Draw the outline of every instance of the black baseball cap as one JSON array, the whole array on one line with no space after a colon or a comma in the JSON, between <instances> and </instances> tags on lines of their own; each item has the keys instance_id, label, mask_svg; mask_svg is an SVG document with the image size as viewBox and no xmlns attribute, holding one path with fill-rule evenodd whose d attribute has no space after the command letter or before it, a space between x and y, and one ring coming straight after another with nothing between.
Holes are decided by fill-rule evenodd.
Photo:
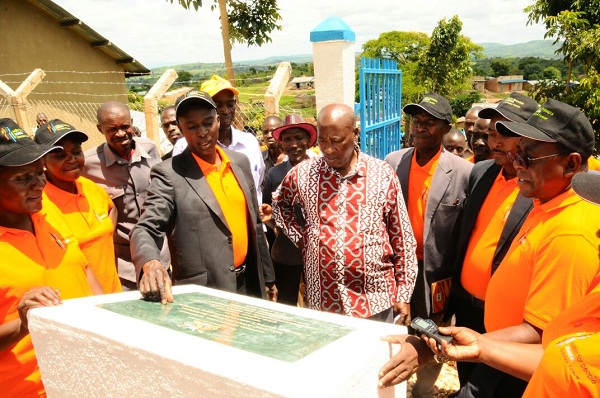
<instances>
[{"instance_id":1,"label":"black baseball cap","mask_svg":"<svg viewBox=\"0 0 600 398\"><path fill-rule=\"evenodd\" d=\"M485 108L479 111L478 116L479 118L490 119L494 116L499 115L513 122L518 122L523 123L527 121L531 115L539 109L539 105L536 101L525 95L517 92L512 92L509 96L502 101L494 108Z\"/></svg>"},{"instance_id":2,"label":"black baseball cap","mask_svg":"<svg viewBox=\"0 0 600 398\"><path fill-rule=\"evenodd\" d=\"M177 98L175 105L176 113L176 119L178 119L181 113L182 106L188 106L195 103L199 104L203 107L206 107L206 105L215 109L217 108L215 103L209 94L203 91L191 91Z\"/></svg>"},{"instance_id":3,"label":"black baseball cap","mask_svg":"<svg viewBox=\"0 0 600 398\"><path fill-rule=\"evenodd\" d=\"M589 121L583 112L572 106L554 99L548 99L548 101L542 106L528 119L526 123L510 122L498 122L496 125L497 130L504 135L510 132L514 133L520 136L543 142L556 142L561 144L570 150L578 153L586 159L593 154L595 140L594 135L594 131Z\"/></svg>"},{"instance_id":4,"label":"black baseball cap","mask_svg":"<svg viewBox=\"0 0 600 398\"><path fill-rule=\"evenodd\" d=\"M29 164L39 159L50 152L62 148L58 146L44 145L36 144L27 134L24 130L15 123L12 119L6 118L0 119L0 166L21 166Z\"/></svg>"},{"instance_id":5,"label":"black baseball cap","mask_svg":"<svg viewBox=\"0 0 600 398\"><path fill-rule=\"evenodd\" d=\"M600 205L600 173L593 171L588 172L582 172L575 174L572 180L572 187L574 191L577 195L590 202Z\"/></svg>"},{"instance_id":6,"label":"black baseball cap","mask_svg":"<svg viewBox=\"0 0 600 398\"><path fill-rule=\"evenodd\" d=\"M64 122L58 119L54 119L40 126L36 131L34 137L34 141L39 144L54 145L59 141L67 136L71 136L79 142L81 143L88 140L87 134Z\"/></svg>"},{"instance_id":7,"label":"black baseball cap","mask_svg":"<svg viewBox=\"0 0 600 398\"><path fill-rule=\"evenodd\" d=\"M407 105L403 108L403 112L410 115L414 115L420 110L424 110L435 118L447 121L448 123L452 123L452 118L453 112L451 106L446 98L436 93L426 93L421 99L418 104L412 103Z\"/></svg>"}]
</instances>

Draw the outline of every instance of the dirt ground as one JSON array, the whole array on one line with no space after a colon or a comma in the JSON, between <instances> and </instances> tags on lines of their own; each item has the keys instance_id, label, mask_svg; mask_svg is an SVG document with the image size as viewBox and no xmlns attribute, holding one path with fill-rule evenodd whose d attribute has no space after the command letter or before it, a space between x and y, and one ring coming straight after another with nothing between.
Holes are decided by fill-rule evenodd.
<instances>
[{"instance_id":1,"label":"dirt ground","mask_svg":"<svg viewBox=\"0 0 600 398\"><path fill-rule=\"evenodd\" d=\"M454 362L449 362L443 366L442 370L435 385L435 398L445 398L450 394L459 390L459 384L456 366ZM415 380L415 375L407 382L407 396L408 398L412 397L411 390Z\"/></svg>"}]
</instances>

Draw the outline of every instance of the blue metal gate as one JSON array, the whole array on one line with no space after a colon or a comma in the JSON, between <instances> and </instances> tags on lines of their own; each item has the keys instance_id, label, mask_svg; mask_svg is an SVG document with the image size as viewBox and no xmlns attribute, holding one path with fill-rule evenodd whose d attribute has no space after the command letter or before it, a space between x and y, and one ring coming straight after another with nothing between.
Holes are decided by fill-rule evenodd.
<instances>
[{"instance_id":1,"label":"blue metal gate","mask_svg":"<svg viewBox=\"0 0 600 398\"><path fill-rule=\"evenodd\" d=\"M360 101L359 107L360 127L360 143L362 151L372 156L382 159L390 152L401 149L401 142L402 134L401 127L402 107L401 103L402 81L402 71L398 70L396 61L387 59L361 58L361 66L359 72L359 79Z\"/></svg>"}]
</instances>

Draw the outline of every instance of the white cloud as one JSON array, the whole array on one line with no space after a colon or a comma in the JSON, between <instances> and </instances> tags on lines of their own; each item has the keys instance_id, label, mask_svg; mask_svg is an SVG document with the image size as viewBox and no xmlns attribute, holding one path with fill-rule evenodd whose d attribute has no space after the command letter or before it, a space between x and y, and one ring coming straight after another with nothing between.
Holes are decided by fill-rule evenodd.
<instances>
[{"instance_id":1,"label":"white cloud","mask_svg":"<svg viewBox=\"0 0 600 398\"><path fill-rule=\"evenodd\" d=\"M257 59L278 55L311 54L312 46L309 39L310 31L326 18L334 16L342 18L355 32L357 52L365 41L378 37L382 33L390 30L431 32L440 19L458 15L463 22L463 33L477 43L490 42L509 44L543 39L544 30L542 26L526 26L527 17L523 10L532 1L524 0L507 0L492 2L473 0L369 0L333 0L329 1L299 0L279 0L283 31L272 33L272 42L260 47L250 47L237 43L232 53L234 61ZM218 11L210 12L211 0L204 0L204 7L196 11L183 9L176 0L172 4L166 0L53 0L59 5L91 27L148 67L194 62L224 62Z\"/></svg>"}]
</instances>

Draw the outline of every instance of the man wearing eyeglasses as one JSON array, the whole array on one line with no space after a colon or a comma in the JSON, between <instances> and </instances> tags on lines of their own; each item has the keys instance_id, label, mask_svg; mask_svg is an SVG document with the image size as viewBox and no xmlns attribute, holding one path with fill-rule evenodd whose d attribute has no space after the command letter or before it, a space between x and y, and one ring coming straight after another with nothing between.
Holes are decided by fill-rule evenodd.
<instances>
[{"instance_id":1,"label":"man wearing eyeglasses","mask_svg":"<svg viewBox=\"0 0 600 398\"><path fill-rule=\"evenodd\" d=\"M410 305L410 317L433 318L436 322L440 321L453 271L451 267L443 267L443 260L449 244L455 221L467 195L468 179L473 164L445 150L442 145L443 136L451 130L452 109L446 98L435 93L428 93L416 104L409 104L404 107L403 111L412 117L410 128L414 148L408 148L389 154L385 159L397 173L413 230L417 243L417 255L419 270ZM412 391L413 397L433 397L433 387L441 368L442 364L434 364L417 372L417 381Z\"/></svg>"},{"instance_id":2,"label":"man wearing eyeglasses","mask_svg":"<svg viewBox=\"0 0 600 398\"><path fill-rule=\"evenodd\" d=\"M524 123L501 121L496 124L496 129L504 135L514 134L521 137L515 151L507 153L508 160L513 160L521 195L534 199L533 208L527 217L500 265L490 280L485 295L485 322L486 336L494 340L532 344L538 344L549 321L564 309L581 299L586 293L599 268L595 220L600 219L600 209L578 197L571 188L571 181L575 174L587 171L587 161L594 148L594 130L585 115L575 107L550 99ZM521 396L526 386L526 380L519 385L514 377L479 363L469 377L468 385L462 388L457 397ZM407 376L399 377L397 358L392 358L381 370L380 387L402 381ZM425 350L420 350L420 365L433 360L433 355ZM402 336L392 336L388 340L394 342L402 340ZM508 384L512 390L505 389Z\"/></svg>"},{"instance_id":3,"label":"man wearing eyeglasses","mask_svg":"<svg viewBox=\"0 0 600 398\"><path fill-rule=\"evenodd\" d=\"M161 120L161 126L163 130L165 135L170 143L174 146L177 140L183 137L179 128L177 124L176 117L175 106L167 106L163 111L160 118ZM162 161L171 158L173 154L173 148L161 157Z\"/></svg>"},{"instance_id":4,"label":"man wearing eyeglasses","mask_svg":"<svg viewBox=\"0 0 600 398\"><path fill-rule=\"evenodd\" d=\"M500 121L525 122L540 106L534 100L522 94L514 92L494 108L488 108L481 110L475 127L474 138L477 133L478 122L484 119L487 123L486 142L494 159L477 162L473 168L469 180L469 195L453 235L456 241L444 258L455 271L453 279L450 302L445 314L445 319L449 319L455 314L456 326L464 326L481 333L485 333L484 320L484 302L486 289L492 274L495 272L532 207L532 199L518 195L519 191L515 169L512 162L508 160L507 153L514 151L520 138L517 134L502 135L496 129L496 123ZM457 367L461 386L465 385L476 364L467 362L458 362Z\"/></svg>"}]
</instances>

